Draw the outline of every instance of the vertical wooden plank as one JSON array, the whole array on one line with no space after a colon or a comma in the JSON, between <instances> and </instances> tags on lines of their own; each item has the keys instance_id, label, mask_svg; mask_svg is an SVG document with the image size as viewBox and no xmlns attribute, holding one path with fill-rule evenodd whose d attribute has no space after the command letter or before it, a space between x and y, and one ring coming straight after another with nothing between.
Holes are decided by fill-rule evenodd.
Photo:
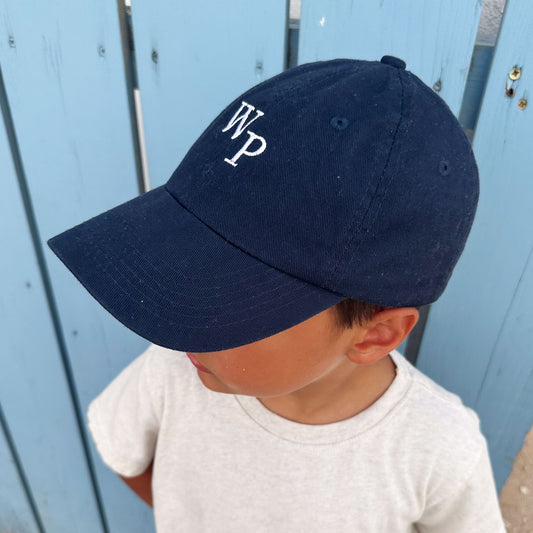
<instances>
[{"instance_id":1,"label":"vertical wooden plank","mask_svg":"<svg viewBox=\"0 0 533 533\"><path fill-rule=\"evenodd\" d=\"M379 61L383 55L393 55L406 61L406 67L431 87L440 82L439 95L446 101L455 115L459 114L481 12L481 2L474 0L440 0L426 3L416 0L369 2L362 0L342 0L334 2L321 0L302 3L298 63L341 57Z\"/></svg>"},{"instance_id":2,"label":"vertical wooden plank","mask_svg":"<svg viewBox=\"0 0 533 533\"><path fill-rule=\"evenodd\" d=\"M9 448L5 433L0 424L0 471L1 475L0 490L0 532L35 533L39 533L38 527L35 520L22 483L18 474L16 466Z\"/></svg>"},{"instance_id":3,"label":"vertical wooden plank","mask_svg":"<svg viewBox=\"0 0 533 533\"><path fill-rule=\"evenodd\" d=\"M0 335L2 342L0 353L0 402L41 520L48 531L98 531L99 519L87 470L86 460L70 395L39 270L4 126L0 122L0 159L2 171L2 193L0 197L0 215L2 259L0 263ZM12 501L0 502L0 523L9 519L7 515L12 507L25 507L26 497L15 491ZM31 523L30 517L22 515L21 519ZM0 485L4 483L2 470Z\"/></svg>"},{"instance_id":4,"label":"vertical wooden plank","mask_svg":"<svg viewBox=\"0 0 533 533\"><path fill-rule=\"evenodd\" d=\"M132 15L136 60L146 139L146 149L151 188L165 183L193 143L214 118L237 96L252 86L282 71L284 67L288 14L288 0L236 0L230 3L208 0L197 2L177 2L170 0L155 0L151 2L132 2Z\"/></svg>"},{"instance_id":5,"label":"vertical wooden plank","mask_svg":"<svg viewBox=\"0 0 533 533\"><path fill-rule=\"evenodd\" d=\"M480 413L482 428L486 429L498 487L502 486L512 464L507 458L516 454L532 421L531 344L531 308L527 301L532 299L530 254L533 247L533 182L531 178L533 129L531 101L525 109L518 107L519 100L528 98L528 89L533 83L533 14L524 0L511 0L507 3L473 140L481 181L479 206L469 240L444 296L432 306L419 357L419 367L448 388L459 394ZM515 65L521 68L521 77L513 82L508 75Z\"/></svg>"},{"instance_id":6,"label":"vertical wooden plank","mask_svg":"<svg viewBox=\"0 0 533 533\"><path fill-rule=\"evenodd\" d=\"M153 530L153 512L103 464L87 429L86 406L121 369L146 348L148 342L124 327L101 307L47 247L46 240L62 231L138 195L137 180L117 3L103 0L43 3L13 0L0 0L0 23L3 37L0 41L0 61L34 218L36 252L41 259L43 286L12 177L9 191L4 190L2 216L9 238L7 260L0 263L7 272L2 278L2 308L9 320L2 320L4 342L0 393L47 532L101 532L106 515L110 531L147 532ZM89 475L93 463L99 481L94 488ZM82 422L81 427L75 427L72 417L73 406ZM101 494L105 511L100 517L97 495ZM68 396L67 379L72 378L73 399ZM90 453L86 457L80 444L80 434ZM44 298L43 285L48 291L48 305Z\"/></svg>"},{"instance_id":7,"label":"vertical wooden plank","mask_svg":"<svg viewBox=\"0 0 533 533\"><path fill-rule=\"evenodd\" d=\"M526 267L519 279L511 305L505 317L479 394L475 405L484 423L485 432L489 440L495 468L495 476L499 486L503 486L513 466L513 461L523 444L526 433L533 423L533 343L533 246L530 251Z\"/></svg>"}]
</instances>

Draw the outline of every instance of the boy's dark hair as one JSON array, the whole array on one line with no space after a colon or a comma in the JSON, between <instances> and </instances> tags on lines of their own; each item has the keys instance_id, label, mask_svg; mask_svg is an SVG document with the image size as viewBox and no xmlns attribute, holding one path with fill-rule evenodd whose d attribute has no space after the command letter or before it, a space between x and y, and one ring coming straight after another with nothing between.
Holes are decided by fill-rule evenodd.
<instances>
[{"instance_id":1,"label":"boy's dark hair","mask_svg":"<svg viewBox=\"0 0 533 533\"><path fill-rule=\"evenodd\" d=\"M377 313L390 308L388 307L378 305L347 298L332 307L335 323L338 329L343 329L350 328L355 324L362 326L366 322L372 319Z\"/></svg>"},{"instance_id":2,"label":"boy's dark hair","mask_svg":"<svg viewBox=\"0 0 533 533\"><path fill-rule=\"evenodd\" d=\"M380 312L387 309L392 309L392 307L383 306L347 298L348 299L343 300L331 308L333 313L335 326L340 330L351 328L355 324L362 326L368 321L372 320L375 315ZM415 308L420 310L420 306Z\"/></svg>"}]
</instances>

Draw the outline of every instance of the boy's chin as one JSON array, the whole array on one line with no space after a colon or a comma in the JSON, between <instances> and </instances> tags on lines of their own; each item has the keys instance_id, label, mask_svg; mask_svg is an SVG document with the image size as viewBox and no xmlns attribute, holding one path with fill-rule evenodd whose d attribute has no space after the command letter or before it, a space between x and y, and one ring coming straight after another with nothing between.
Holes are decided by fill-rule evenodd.
<instances>
[{"instance_id":1,"label":"boy's chin","mask_svg":"<svg viewBox=\"0 0 533 533\"><path fill-rule=\"evenodd\" d=\"M215 375L207 373L197 369L197 373L203 385L210 390L214 392L227 394L247 396L253 396L257 398L258 394L251 390L245 390L237 388L233 388L222 382L218 379Z\"/></svg>"},{"instance_id":2,"label":"boy's chin","mask_svg":"<svg viewBox=\"0 0 533 533\"><path fill-rule=\"evenodd\" d=\"M231 394L235 394L236 392L222 382L212 374L207 373L197 369L197 373L204 386L212 391L222 393Z\"/></svg>"}]
</instances>

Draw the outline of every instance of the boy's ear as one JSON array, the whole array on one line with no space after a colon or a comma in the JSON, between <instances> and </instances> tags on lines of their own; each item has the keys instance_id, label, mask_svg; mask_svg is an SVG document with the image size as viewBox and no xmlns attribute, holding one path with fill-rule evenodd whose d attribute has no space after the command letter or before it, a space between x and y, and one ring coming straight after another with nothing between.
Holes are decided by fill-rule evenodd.
<instances>
[{"instance_id":1,"label":"boy's ear","mask_svg":"<svg viewBox=\"0 0 533 533\"><path fill-rule=\"evenodd\" d=\"M410 332L418 321L419 313L417 309L413 307L387 309L376 314L373 319L366 323L359 331L358 335L354 337L353 341L347 352L348 358L353 362L359 364L370 364L382 358L400 345Z\"/></svg>"}]
</instances>

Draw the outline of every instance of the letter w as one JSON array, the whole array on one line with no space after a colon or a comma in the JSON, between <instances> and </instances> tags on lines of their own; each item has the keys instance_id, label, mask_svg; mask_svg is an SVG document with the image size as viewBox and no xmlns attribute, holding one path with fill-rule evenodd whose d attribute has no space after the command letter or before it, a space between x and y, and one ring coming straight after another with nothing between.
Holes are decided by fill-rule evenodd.
<instances>
[{"instance_id":1,"label":"letter w","mask_svg":"<svg viewBox=\"0 0 533 533\"><path fill-rule=\"evenodd\" d=\"M251 123L264 114L261 110L256 110L256 116L247 122L246 121L250 115L251 111L255 110L255 107L243 101L239 109L234 115L227 125L222 131L223 132L227 131L237 124L236 130L232 135L231 139L237 138ZM242 114L240 113L246 105L247 110Z\"/></svg>"}]
</instances>

